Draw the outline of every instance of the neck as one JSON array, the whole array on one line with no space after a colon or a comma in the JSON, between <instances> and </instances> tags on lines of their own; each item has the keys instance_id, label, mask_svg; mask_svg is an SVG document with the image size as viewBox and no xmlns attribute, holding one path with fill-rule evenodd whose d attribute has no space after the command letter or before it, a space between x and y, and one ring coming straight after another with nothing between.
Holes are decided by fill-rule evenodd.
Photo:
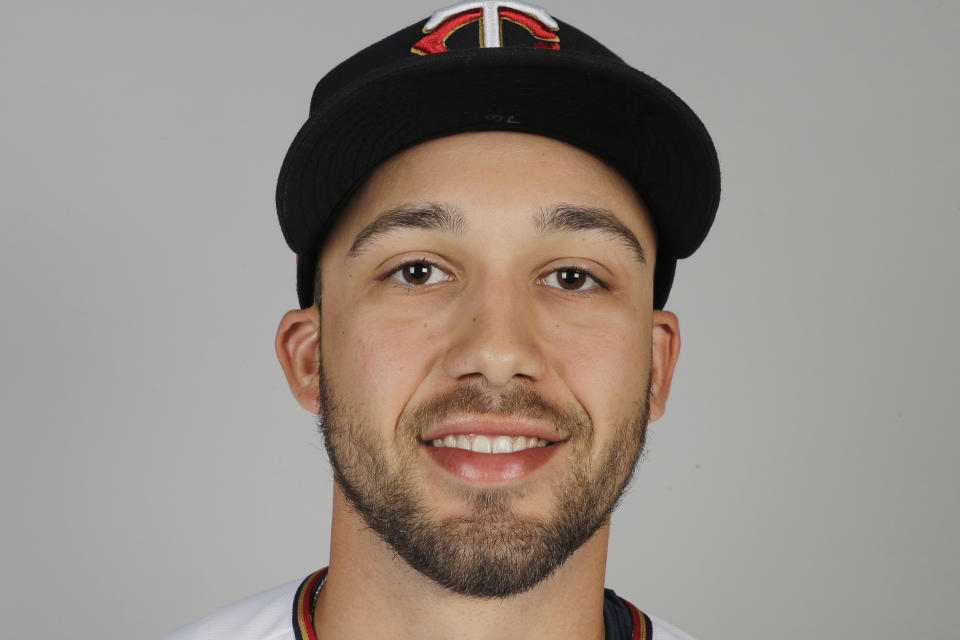
<instances>
[{"instance_id":1,"label":"neck","mask_svg":"<svg viewBox=\"0 0 960 640\"><path fill-rule=\"evenodd\" d=\"M506 598L487 599L459 595L441 587L411 568L371 531L347 504L340 490L335 488L329 571L314 612L314 621L318 638L329 640L360 638L382 638L420 640L456 638L466 640L495 637L505 639L603 639L603 591L608 528L604 526L551 576L526 592Z\"/></svg>"}]
</instances>

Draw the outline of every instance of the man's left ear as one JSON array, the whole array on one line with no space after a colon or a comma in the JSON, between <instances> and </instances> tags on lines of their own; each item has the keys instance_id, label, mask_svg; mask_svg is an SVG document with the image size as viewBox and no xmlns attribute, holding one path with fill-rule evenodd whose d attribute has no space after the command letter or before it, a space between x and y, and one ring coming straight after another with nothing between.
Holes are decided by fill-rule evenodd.
<instances>
[{"instance_id":1,"label":"man's left ear","mask_svg":"<svg viewBox=\"0 0 960 640\"><path fill-rule=\"evenodd\" d=\"M672 312L660 310L654 310L652 320L651 361L651 391L649 420L653 421L658 419L665 413L665 407L674 371L679 354L681 344L678 319Z\"/></svg>"}]
</instances>

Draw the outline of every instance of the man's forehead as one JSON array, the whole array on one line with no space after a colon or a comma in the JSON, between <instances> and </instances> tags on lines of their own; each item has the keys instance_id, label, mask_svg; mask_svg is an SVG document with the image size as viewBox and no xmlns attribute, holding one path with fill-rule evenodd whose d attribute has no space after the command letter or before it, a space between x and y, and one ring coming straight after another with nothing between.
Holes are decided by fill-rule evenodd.
<instances>
[{"instance_id":1,"label":"man's forehead","mask_svg":"<svg viewBox=\"0 0 960 640\"><path fill-rule=\"evenodd\" d=\"M492 215L504 222L521 224L533 231L575 230L587 218L605 218L626 227L651 246L655 240L653 222L641 198L623 176L600 159L579 148L551 138L514 132L470 132L428 141L397 154L371 172L342 211L334 234L350 237L339 239L351 246L367 227L389 213L390 217L424 215L423 229L474 231ZM564 225L558 221L564 209L567 213Z\"/></svg>"}]
</instances>

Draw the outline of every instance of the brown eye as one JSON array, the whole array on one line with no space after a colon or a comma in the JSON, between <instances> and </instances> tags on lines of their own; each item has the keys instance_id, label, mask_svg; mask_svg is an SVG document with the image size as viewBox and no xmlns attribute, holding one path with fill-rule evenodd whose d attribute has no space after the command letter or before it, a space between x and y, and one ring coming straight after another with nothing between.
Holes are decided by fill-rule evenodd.
<instances>
[{"instance_id":1,"label":"brown eye","mask_svg":"<svg viewBox=\"0 0 960 640\"><path fill-rule=\"evenodd\" d=\"M403 279L408 283L418 285L426 283L429 279L432 272L432 266L423 262L418 262L405 265L402 269Z\"/></svg>"},{"instance_id":2,"label":"brown eye","mask_svg":"<svg viewBox=\"0 0 960 640\"><path fill-rule=\"evenodd\" d=\"M600 288L607 288L594 278L591 273L583 269L572 267L561 267L553 271L541 280L542 283L552 287L568 291L585 292L590 292Z\"/></svg>"},{"instance_id":3,"label":"brown eye","mask_svg":"<svg viewBox=\"0 0 960 640\"><path fill-rule=\"evenodd\" d=\"M561 269L557 271L558 278L558 282L563 289L574 290L581 288L586 280L587 276L584 272L574 269Z\"/></svg>"},{"instance_id":4,"label":"brown eye","mask_svg":"<svg viewBox=\"0 0 960 640\"><path fill-rule=\"evenodd\" d=\"M440 282L452 279L448 273L436 265L424 260L418 260L413 262L403 263L387 276L400 284L409 287L417 287L434 284Z\"/></svg>"}]
</instances>

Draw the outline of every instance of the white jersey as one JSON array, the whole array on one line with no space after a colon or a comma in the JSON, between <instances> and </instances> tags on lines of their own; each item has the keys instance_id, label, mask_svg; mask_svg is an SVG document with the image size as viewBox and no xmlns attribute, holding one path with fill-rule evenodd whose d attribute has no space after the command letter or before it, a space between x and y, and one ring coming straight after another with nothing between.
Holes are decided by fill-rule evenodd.
<instances>
[{"instance_id":1,"label":"white jersey","mask_svg":"<svg viewBox=\"0 0 960 640\"><path fill-rule=\"evenodd\" d=\"M321 570L302 581L290 582L226 606L200 619L165 636L161 640L318 640L314 632L312 613L314 598L325 572ZM645 615L624 600L633 614L634 625L632 640L694 640L691 636L671 625L654 617Z\"/></svg>"}]
</instances>

